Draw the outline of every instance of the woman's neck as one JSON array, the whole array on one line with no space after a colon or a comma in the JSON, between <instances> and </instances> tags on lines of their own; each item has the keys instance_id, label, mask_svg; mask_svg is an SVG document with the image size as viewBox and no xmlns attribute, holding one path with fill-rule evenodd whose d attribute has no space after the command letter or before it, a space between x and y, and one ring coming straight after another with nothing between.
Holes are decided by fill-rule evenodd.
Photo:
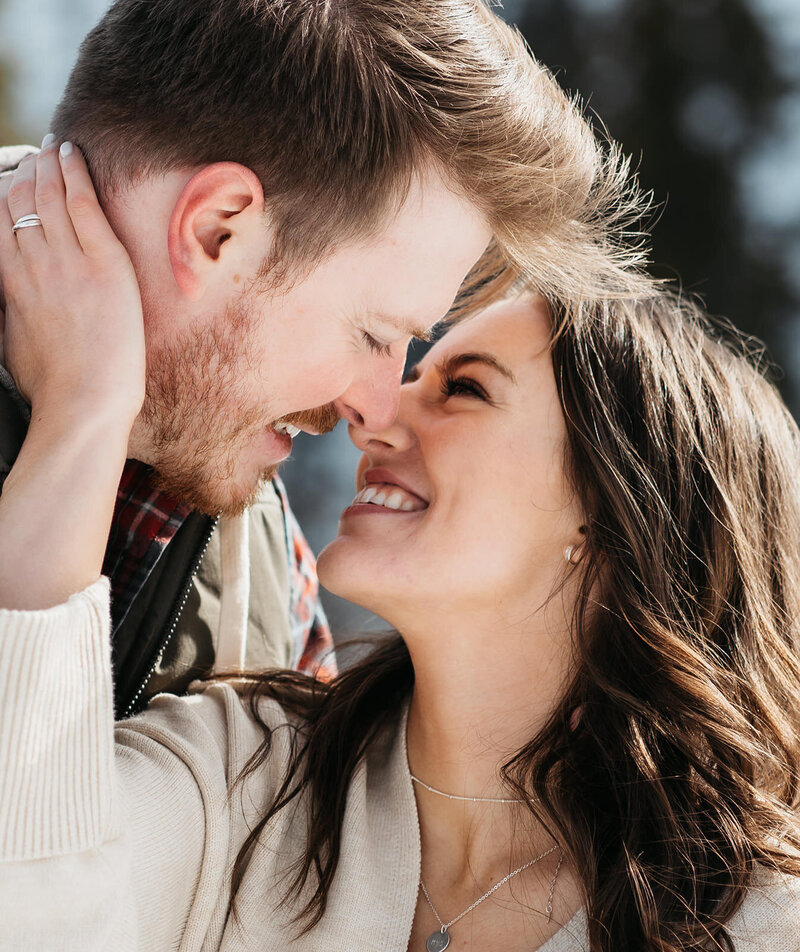
<instances>
[{"instance_id":1,"label":"woman's neck","mask_svg":"<svg viewBox=\"0 0 800 952\"><path fill-rule=\"evenodd\" d=\"M402 628L415 668L415 686L409 713L407 743L411 773L440 792L473 798L512 798L516 795L502 782L501 767L536 735L556 706L569 672L569 639L563 619L560 627L542 613L539 617L528 615L524 624L515 625L495 617L429 618L425 631ZM481 879L484 870L488 878L528 860L530 851L547 838L524 805L455 801L434 794L417 784L416 791L424 846L446 854L453 878L462 874Z\"/></svg>"}]
</instances>

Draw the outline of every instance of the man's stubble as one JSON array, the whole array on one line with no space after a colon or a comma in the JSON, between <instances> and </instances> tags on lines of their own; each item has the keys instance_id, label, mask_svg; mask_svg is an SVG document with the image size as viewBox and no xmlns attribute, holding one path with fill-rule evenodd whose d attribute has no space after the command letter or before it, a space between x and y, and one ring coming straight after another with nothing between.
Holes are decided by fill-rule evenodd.
<instances>
[{"instance_id":1,"label":"man's stubble","mask_svg":"<svg viewBox=\"0 0 800 952\"><path fill-rule=\"evenodd\" d=\"M146 395L140 417L148 432L157 486L210 515L238 516L256 500L263 484L277 473L278 466L247 460L247 451L276 420L269 403L255 401L246 384L258 379L256 363L260 358L263 345L256 333L256 312L245 295L207 328L193 329L148 353ZM329 432L338 420L338 412L331 405L284 416L282 420L320 432Z\"/></svg>"}]
</instances>

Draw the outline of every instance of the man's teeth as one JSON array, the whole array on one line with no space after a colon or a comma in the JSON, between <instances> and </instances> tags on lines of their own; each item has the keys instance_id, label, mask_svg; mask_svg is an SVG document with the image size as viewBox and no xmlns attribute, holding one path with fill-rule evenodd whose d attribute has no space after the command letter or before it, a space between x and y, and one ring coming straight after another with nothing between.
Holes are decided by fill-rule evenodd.
<instances>
[{"instance_id":1,"label":"man's teeth","mask_svg":"<svg viewBox=\"0 0 800 952\"><path fill-rule=\"evenodd\" d=\"M276 423L273 428L278 432L286 433L292 438L296 437L301 432L300 428L287 423Z\"/></svg>"},{"instance_id":2,"label":"man's teeth","mask_svg":"<svg viewBox=\"0 0 800 952\"><path fill-rule=\"evenodd\" d=\"M359 492L353 501L353 505L364 504L369 504L394 510L407 511L422 510L425 506L422 501L396 486L387 485L385 486L369 486Z\"/></svg>"}]
</instances>

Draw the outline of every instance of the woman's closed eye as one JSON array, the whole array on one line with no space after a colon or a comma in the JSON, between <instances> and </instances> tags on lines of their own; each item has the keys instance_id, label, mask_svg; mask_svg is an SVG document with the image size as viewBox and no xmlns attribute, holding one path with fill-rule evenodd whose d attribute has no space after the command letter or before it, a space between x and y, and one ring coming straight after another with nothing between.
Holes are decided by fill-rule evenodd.
<instances>
[{"instance_id":1,"label":"woman's closed eye","mask_svg":"<svg viewBox=\"0 0 800 952\"><path fill-rule=\"evenodd\" d=\"M493 405L492 399L487 391L478 381L471 377L452 373L443 368L439 368L440 380L440 390L445 399L452 397L465 397L478 399ZM419 365L409 368L403 377L402 384L410 384L416 382L421 377Z\"/></svg>"},{"instance_id":2,"label":"woman's closed eye","mask_svg":"<svg viewBox=\"0 0 800 952\"><path fill-rule=\"evenodd\" d=\"M446 397L464 396L476 398L484 401L488 403L492 403L490 396L482 385L472 378L461 375L455 376L445 373L441 379L441 392Z\"/></svg>"}]
</instances>

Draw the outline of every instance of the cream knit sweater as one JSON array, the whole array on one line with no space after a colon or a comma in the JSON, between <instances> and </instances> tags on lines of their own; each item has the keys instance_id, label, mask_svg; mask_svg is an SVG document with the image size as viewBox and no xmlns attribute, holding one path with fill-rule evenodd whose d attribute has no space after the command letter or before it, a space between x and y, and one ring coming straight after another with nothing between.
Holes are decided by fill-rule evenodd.
<instances>
[{"instance_id":1,"label":"cream knit sweater","mask_svg":"<svg viewBox=\"0 0 800 952\"><path fill-rule=\"evenodd\" d=\"M268 804L286 762L291 731L279 706L271 703L264 708L270 725L277 728L270 761L229 799L227 787L263 737L232 688L217 686L189 698L157 697L146 713L117 727L115 740L109 655L109 597L107 581L101 580L63 605L41 612L0 612L0 945L0 949L51 952L198 952L247 950L309 952L406 952L417 899L421 839L406 757L404 724L373 749L356 773L349 792L340 864L324 919L309 935L295 940L290 920L299 906L281 901L291 866L306 836L303 804L279 814L252 855L241 891L238 923L228 914L229 870L248 831ZM762 877L731 924L738 952L798 952L800 948L800 884ZM581 912L542 947L539 952L579 952L585 948L585 920Z\"/></svg>"}]
</instances>

